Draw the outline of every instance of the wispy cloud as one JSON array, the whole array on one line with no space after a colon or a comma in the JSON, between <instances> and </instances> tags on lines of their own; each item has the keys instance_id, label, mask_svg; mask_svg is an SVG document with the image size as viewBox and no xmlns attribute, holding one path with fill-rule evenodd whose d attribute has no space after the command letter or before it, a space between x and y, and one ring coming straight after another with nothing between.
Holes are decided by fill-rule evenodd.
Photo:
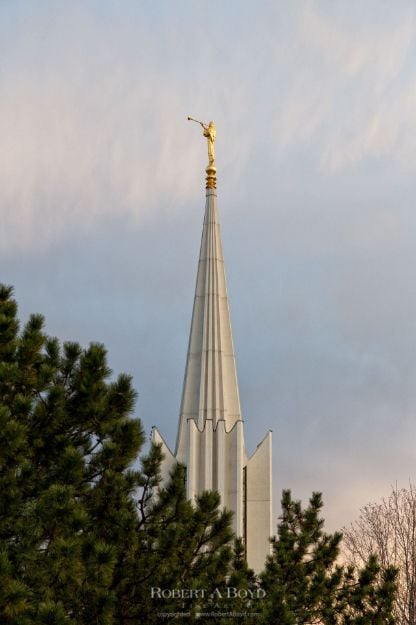
<instances>
[{"instance_id":1,"label":"wispy cloud","mask_svg":"<svg viewBox=\"0 0 416 625\"><path fill-rule=\"evenodd\" d=\"M238 76L215 74L210 51L214 54L215 42L207 38L207 51L200 45L192 57L187 50L208 36L201 22L186 34L159 16L160 40L153 30L155 17L150 10L138 14L131 6L131 23L115 14L116 29L110 20L96 20L79 2L64 6L62 16L52 10L51 17L44 7L32 13L32 22L15 21L16 39L22 39L21 53L9 52L3 60L5 70L0 78L0 133L2 140L0 159L0 201L2 225L0 233L0 244L3 251L42 247L76 229L90 231L101 218L115 213L137 220L149 219L156 206L168 212L192 198L198 181L201 186L207 155L201 130L187 126L186 115L211 115L222 110L223 121L236 125L245 101L246 80L241 83ZM246 160L251 139L246 137L246 147L230 145L220 156L223 172L229 170L229 178L235 178ZM163 47L184 59L175 64ZM237 99L241 106L232 106ZM216 90L211 89L216 78Z\"/></svg>"},{"instance_id":2,"label":"wispy cloud","mask_svg":"<svg viewBox=\"0 0 416 625\"><path fill-rule=\"evenodd\" d=\"M199 143L185 140L184 133L172 124L172 118L184 119L182 107L169 85L159 85L153 90L155 78L142 71L136 84L131 85L131 75L112 76L113 68L109 67L110 76L92 85L67 83L64 75L48 80L18 80L8 85L0 104L0 132L2 136L2 153L0 157L0 197L2 220L2 248L12 245L23 248L34 245L44 245L50 239L60 237L67 228L91 228L100 217L112 212L146 219L154 207L156 198L186 198L196 174Z\"/></svg>"},{"instance_id":3,"label":"wispy cloud","mask_svg":"<svg viewBox=\"0 0 416 625\"><path fill-rule=\"evenodd\" d=\"M327 12L323 3L305 2L287 11L272 5L254 18L243 10L237 19L228 13L215 30L207 32L205 19L210 12L200 7L188 13L183 2L181 21L172 14L168 19L155 9L140 11L129 5L131 20L107 7L98 20L95 12L76 2L55 11L51 4L30 12L31 20L15 20L16 50L5 34L3 69L0 79L0 134L2 141L0 164L1 247L4 251L45 245L77 229L92 230L99 219L115 213L134 219L150 220L156 205L169 212L192 199L206 159L204 141L191 135L200 131L186 126L185 115L209 115L219 121L218 143L222 173L234 184L249 165L251 153L261 153L265 160L291 159L291 149L312 145L317 165L325 172L336 172L369 158L397 159L411 169L416 161L416 133L412 132L416 97L413 33L415 25L414 10L402 9L391 28L387 20L364 16L365 28L359 27L361 11ZM277 142L267 142L271 127Z\"/></svg>"},{"instance_id":4,"label":"wispy cloud","mask_svg":"<svg viewBox=\"0 0 416 625\"><path fill-rule=\"evenodd\" d=\"M415 162L416 133L412 132L416 82L414 33L416 24L414 10L410 7L396 14L393 26L376 11L379 19L374 20L374 15L349 8L328 15L321 3L307 2L299 14L293 46L292 60L297 58L298 62L276 121L275 131L285 147L314 144L322 171L335 172L368 158L386 157L397 160ZM333 8L342 6L336 2Z\"/></svg>"}]
</instances>

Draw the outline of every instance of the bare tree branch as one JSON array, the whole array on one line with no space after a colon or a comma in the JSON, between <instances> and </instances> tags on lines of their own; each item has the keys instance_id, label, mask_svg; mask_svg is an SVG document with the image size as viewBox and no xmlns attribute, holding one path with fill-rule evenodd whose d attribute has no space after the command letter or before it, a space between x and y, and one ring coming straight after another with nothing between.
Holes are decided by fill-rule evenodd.
<instances>
[{"instance_id":1,"label":"bare tree branch","mask_svg":"<svg viewBox=\"0 0 416 625\"><path fill-rule=\"evenodd\" d=\"M416 621L416 486L410 483L408 488L399 489L397 484L393 487L390 495L379 503L369 503L361 509L359 519L343 530L344 537L343 546L344 556L347 562L355 566L363 566L370 554L376 554L382 567L393 566L399 568L398 583L398 590L395 606L395 614L398 625L415 625Z\"/></svg>"}]
</instances>

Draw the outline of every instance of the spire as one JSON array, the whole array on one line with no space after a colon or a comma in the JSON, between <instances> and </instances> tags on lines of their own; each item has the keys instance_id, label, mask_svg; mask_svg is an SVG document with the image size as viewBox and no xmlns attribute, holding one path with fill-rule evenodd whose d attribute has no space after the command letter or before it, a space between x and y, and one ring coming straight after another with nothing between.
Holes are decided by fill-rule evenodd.
<instances>
[{"instance_id":1,"label":"spire","mask_svg":"<svg viewBox=\"0 0 416 625\"><path fill-rule=\"evenodd\" d=\"M214 489L219 493L222 505L233 512L233 531L244 539L248 564L258 573L263 569L265 560L270 551L271 517L271 431L267 434L250 459L246 456L243 432L225 274L216 193L216 171L214 155L215 125L199 122L208 141L208 157L205 212L193 310L184 381L176 450L174 455L155 426L152 431L152 441L160 445L163 456L161 474L163 485L169 481L172 469L178 461L186 465L186 487L188 499L192 501L203 491Z\"/></svg>"},{"instance_id":2,"label":"spire","mask_svg":"<svg viewBox=\"0 0 416 625\"><path fill-rule=\"evenodd\" d=\"M230 430L241 417L239 397L229 308L216 193L215 189L207 188L205 212L193 310L182 398L179 433L188 419L193 418L201 431L204 427L206 420L212 420L214 429L220 420L225 420L226 431Z\"/></svg>"},{"instance_id":3,"label":"spire","mask_svg":"<svg viewBox=\"0 0 416 625\"><path fill-rule=\"evenodd\" d=\"M216 180L216 172L213 148L213 142L215 138L215 126L212 121L208 126L200 122L204 129L204 134L208 139L208 147L209 163L206 169L207 175L205 214L203 227L192 319L182 397L177 445L177 452L181 448L187 419L193 419L200 431L204 429L207 420L212 421L213 429L217 427L219 421L224 421L225 431L230 431L236 422L241 420L241 414L229 308L215 184Z\"/></svg>"}]
</instances>

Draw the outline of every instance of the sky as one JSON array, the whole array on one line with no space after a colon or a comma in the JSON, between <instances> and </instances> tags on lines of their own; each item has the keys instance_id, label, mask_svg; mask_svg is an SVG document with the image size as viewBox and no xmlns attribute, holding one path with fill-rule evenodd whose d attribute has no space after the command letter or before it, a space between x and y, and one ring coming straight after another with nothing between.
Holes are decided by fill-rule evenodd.
<instances>
[{"instance_id":1,"label":"sky","mask_svg":"<svg viewBox=\"0 0 416 625\"><path fill-rule=\"evenodd\" d=\"M198 127L186 121L187 115L216 123L217 186L246 444L250 454L269 428L273 430L273 491L277 518L281 491L286 488L305 503L314 489L323 493L328 529L335 530L356 519L361 506L389 494L392 485L416 481L416 208L416 6L412 0L298 0L160 1L148 0L2 0L0 7L0 282L13 285L23 323L33 311L45 314L47 334L88 345L92 340L106 344L113 373L130 372L139 395L136 412L148 433L155 423L173 448L176 435L204 208L206 145Z\"/></svg>"}]
</instances>

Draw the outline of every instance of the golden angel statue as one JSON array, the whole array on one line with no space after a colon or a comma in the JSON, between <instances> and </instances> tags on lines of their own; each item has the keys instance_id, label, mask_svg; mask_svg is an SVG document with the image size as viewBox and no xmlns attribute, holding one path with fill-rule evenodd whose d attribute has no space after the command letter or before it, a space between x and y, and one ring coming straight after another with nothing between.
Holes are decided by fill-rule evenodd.
<instances>
[{"instance_id":1,"label":"golden angel statue","mask_svg":"<svg viewBox=\"0 0 416 625\"><path fill-rule=\"evenodd\" d=\"M211 121L207 124L188 116L188 120L196 122L200 124L203 129L203 136L207 138L208 142L208 149L209 167L215 166L215 159L214 144L216 137L216 129L215 125L213 121Z\"/></svg>"}]
</instances>

